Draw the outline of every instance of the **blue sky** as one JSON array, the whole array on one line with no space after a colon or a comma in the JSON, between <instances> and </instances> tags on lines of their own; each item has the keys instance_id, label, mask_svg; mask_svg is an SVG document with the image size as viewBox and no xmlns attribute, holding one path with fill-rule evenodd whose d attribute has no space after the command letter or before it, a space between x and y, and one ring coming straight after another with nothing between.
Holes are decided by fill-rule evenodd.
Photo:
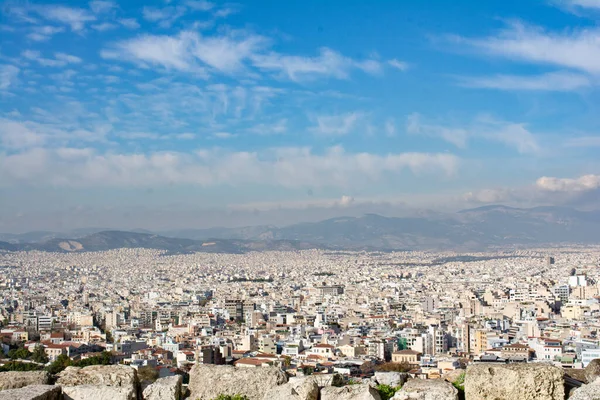
<instances>
[{"instance_id":1,"label":"blue sky","mask_svg":"<svg viewBox=\"0 0 600 400\"><path fill-rule=\"evenodd\" d=\"M150 229L291 222L366 212L400 214L416 208L448 210L493 203L528 206L548 204L595 207L599 188L600 110L598 87L600 72L600 0L512 1L390 1L366 2L282 1L222 2L161 0L157 1L107 1L48 3L9 0L2 5L0 34L0 232L97 226Z\"/></svg>"}]
</instances>

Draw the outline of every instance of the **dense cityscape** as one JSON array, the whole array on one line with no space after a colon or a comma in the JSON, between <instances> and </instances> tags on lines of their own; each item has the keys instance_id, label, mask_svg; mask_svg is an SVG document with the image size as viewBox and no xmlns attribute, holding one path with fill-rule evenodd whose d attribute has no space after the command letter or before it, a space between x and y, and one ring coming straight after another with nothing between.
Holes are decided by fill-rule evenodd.
<instances>
[{"instance_id":1,"label":"dense cityscape","mask_svg":"<svg viewBox=\"0 0 600 400\"><path fill-rule=\"evenodd\" d=\"M162 376L188 370L195 364L231 364L241 367L279 366L293 375L334 372L357 377L369 372L367 367L384 363L398 364L415 377L438 378L469 363L492 361L520 362L549 362L564 368L582 368L600 355L598 290L600 247L571 247L492 253L462 254L427 252L358 253L312 250L293 252L256 252L243 255L209 254L169 255L157 250L129 249L82 253L0 252L1 333L4 356L21 346L33 353L38 345L44 349L49 365L62 355L76 361L96 356L103 351L110 352L111 362L140 367L155 366Z\"/></svg>"}]
</instances>

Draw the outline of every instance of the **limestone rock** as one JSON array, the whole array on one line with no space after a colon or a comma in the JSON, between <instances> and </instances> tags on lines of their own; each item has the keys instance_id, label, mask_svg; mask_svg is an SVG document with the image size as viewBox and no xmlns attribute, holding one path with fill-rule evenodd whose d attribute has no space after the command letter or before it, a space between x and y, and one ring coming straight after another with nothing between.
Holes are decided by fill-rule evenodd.
<instances>
[{"instance_id":1,"label":"limestone rock","mask_svg":"<svg viewBox=\"0 0 600 400\"><path fill-rule=\"evenodd\" d=\"M95 365L82 368L72 367L68 367L58 375L57 385L63 386L64 400L94 400L98 399L125 400L135 400L137 397L137 391L139 384L136 370L130 367L121 365Z\"/></svg>"},{"instance_id":2,"label":"limestone rock","mask_svg":"<svg viewBox=\"0 0 600 400\"><path fill-rule=\"evenodd\" d=\"M384 385L388 385L394 388L403 385L407 381L408 377L408 373L394 372L375 372L374 379L378 384Z\"/></svg>"},{"instance_id":3,"label":"limestone rock","mask_svg":"<svg viewBox=\"0 0 600 400\"><path fill-rule=\"evenodd\" d=\"M270 389L264 396L264 400L317 400L319 395L319 387L315 380L308 378L292 379L287 383Z\"/></svg>"},{"instance_id":4,"label":"limestone rock","mask_svg":"<svg viewBox=\"0 0 600 400\"><path fill-rule=\"evenodd\" d=\"M600 377L600 359L594 359L588 364L584 370L584 373L588 383L590 383L595 382L596 378Z\"/></svg>"},{"instance_id":5,"label":"limestone rock","mask_svg":"<svg viewBox=\"0 0 600 400\"><path fill-rule=\"evenodd\" d=\"M350 385L342 387L326 387L321 390L321 400L382 400L377 390L368 384L358 384L356 385Z\"/></svg>"},{"instance_id":6,"label":"limestone rock","mask_svg":"<svg viewBox=\"0 0 600 400\"><path fill-rule=\"evenodd\" d=\"M589 384L582 386L574 391L569 400L600 400L600 378L596 378L596 380Z\"/></svg>"},{"instance_id":7,"label":"limestone rock","mask_svg":"<svg viewBox=\"0 0 600 400\"><path fill-rule=\"evenodd\" d=\"M63 387L63 400L70 400L136 400L137 398L137 394L134 386L115 386L93 385L82 385L80 386L69 386Z\"/></svg>"},{"instance_id":8,"label":"limestone rock","mask_svg":"<svg viewBox=\"0 0 600 400\"><path fill-rule=\"evenodd\" d=\"M47 385L49 382L49 374L45 371L27 371L25 372L13 371L7 372L0 372L0 390L12 389L16 389L31 385Z\"/></svg>"},{"instance_id":9,"label":"limestone rock","mask_svg":"<svg viewBox=\"0 0 600 400\"><path fill-rule=\"evenodd\" d=\"M421 379L410 379L392 398L392 400L458 400L458 390L450 383L442 379L433 379L429 380Z\"/></svg>"},{"instance_id":10,"label":"limestone rock","mask_svg":"<svg viewBox=\"0 0 600 400\"><path fill-rule=\"evenodd\" d=\"M153 383L146 387L143 392L143 396L144 400L180 400L182 397L182 375L176 375L158 379Z\"/></svg>"},{"instance_id":11,"label":"limestone rock","mask_svg":"<svg viewBox=\"0 0 600 400\"><path fill-rule=\"evenodd\" d=\"M467 369L464 386L466 399L473 399L490 400L505 399L536 400L564 400L564 385L562 369L549 364L536 363L528 364L481 364L469 366Z\"/></svg>"},{"instance_id":12,"label":"limestone rock","mask_svg":"<svg viewBox=\"0 0 600 400\"><path fill-rule=\"evenodd\" d=\"M286 374L279 368L273 367L260 367L256 368L225 366L204 365L194 365L190 373L189 389L191 394L190 397L195 400L211 400L215 398L220 394L225 394L232 395L239 394L247 396L251 400L262 400L266 392L272 388L287 383L288 379Z\"/></svg>"},{"instance_id":13,"label":"limestone rock","mask_svg":"<svg viewBox=\"0 0 600 400\"><path fill-rule=\"evenodd\" d=\"M68 367L58 374L57 385L66 386L96 385L122 387L131 387L136 388L138 384L137 372L134 368L122 365L95 365L82 368L74 367Z\"/></svg>"},{"instance_id":14,"label":"limestone rock","mask_svg":"<svg viewBox=\"0 0 600 400\"><path fill-rule=\"evenodd\" d=\"M0 391L0 400L62 400L61 388L59 386L49 385L31 385L25 387Z\"/></svg>"}]
</instances>

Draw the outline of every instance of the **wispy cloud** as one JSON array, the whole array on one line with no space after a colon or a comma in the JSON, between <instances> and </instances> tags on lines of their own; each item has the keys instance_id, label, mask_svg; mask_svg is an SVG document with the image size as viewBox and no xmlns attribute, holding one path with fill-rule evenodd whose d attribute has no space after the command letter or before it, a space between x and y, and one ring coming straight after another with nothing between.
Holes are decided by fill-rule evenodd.
<instances>
[{"instance_id":1,"label":"wispy cloud","mask_svg":"<svg viewBox=\"0 0 600 400\"><path fill-rule=\"evenodd\" d=\"M448 126L443 124L430 124L422 122L422 118L418 113L413 113L408 117L406 128L408 133L417 134L434 137L438 137L460 148L467 147L468 140L472 138L482 139L502 143L507 146L515 149L522 154L532 154L539 153L541 149L538 142L537 138L526 128L525 124L502 121L487 117L481 117L474 120L469 126L465 127Z\"/></svg>"},{"instance_id":2,"label":"wispy cloud","mask_svg":"<svg viewBox=\"0 0 600 400\"><path fill-rule=\"evenodd\" d=\"M138 23L136 19L132 18L122 18L124 19L119 19L118 22L125 27L129 29L136 29L140 28L140 24Z\"/></svg>"},{"instance_id":3,"label":"wispy cloud","mask_svg":"<svg viewBox=\"0 0 600 400\"><path fill-rule=\"evenodd\" d=\"M96 20L96 17L87 10L82 8L75 8L59 5L39 5L32 8L39 16L48 20L64 24L70 26L71 30L77 32L82 31L87 23Z\"/></svg>"},{"instance_id":4,"label":"wispy cloud","mask_svg":"<svg viewBox=\"0 0 600 400\"><path fill-rule=\"evenodd\" d=\"M581 74L566 72L553 72L544 74L531 76L517 75L498 75L479 77L462 77L458 78L460 85L465 87L491 89L514 91L572 91L591 86L595 84L589 76Z\"/></svg>"},{"instance_id":5,"label":"wispy cloud","mask_svg":"<svg viewBox=\"0 0 600 400\"><path fill-rule=\"evenodd\" d=\"M407 71L409 68L409 64L405 62L396 59L392 59L387 62L390 66L401 71Z\"/></svg>"},{"instance_id":6,"label":"wispy cloud","mask_svg":"<svg viewBox=\"0 0 600 400\"><path fill-rule=\"evenodd\" d=\"M560 32L547 32L543 28L532 26L519 22L512 22L497 35L484 38L453 38L462 45L466 45L485 54L508 58L517 61L561 66L578 70L593 74L600 74L600 29L583 29Z\"/></svg>"},{"instance_id":7,"label":"wispy cloud","mask_svg":"<svg viewBox=\"0 0 600 400\"><path fill-rule=\"evenodd\" d=\"M309 129L315 134L329 136L341 136L350 133L355 127L358 120L362 117L361 113L352 112L354 113L348 113L337 115L323 115L315 117L316 125Z\"/></svg>"},{"instance_id":8,"label":"wispy cloud","mask_svg":"<svg viewBox=\"0 0 600 400\"><path fill-rule=\"evenodd\" d=\"M63 27L59 27L47 25L45 26L36 26L32 27L32 32L26 35L29 39L40 42L50 40L52 36L65 30Z\"/></svg>"},{"instance_id":9,"label":"wispy cloud","mask_svg":"<svg viewBox=\"0 0 600 400\"><path fill-rule=\"evenodd\" d=\"M27 60L36 62L43 66L50 67L60 67L65 66L69 64L76 64L82 61L79 57L64 53L58 52L54 54L54 58L44 58L39 51L26 50L21 53L22 57Z\"/></svg>"},{"instance_id":10,"label":"wispy cloud","mask_svg":"<svg viewBox=\"0 0 600 400\"><path fill-rule=\"evenodd\" d=\"M145 20L152 22L158 22L159 26L166 28L171 26L173 23L186 14L187 9L183 6L169 6L161 8L154 7L150 6L145 6L142 13Z\"/></svg>"},{"instance_id":11,"label":"wispy cloud","mask_svg":"<svg viewBox=\"0 0 600 400\"><path fill-rule=\"evenodd\" d=\"M380 72L380 65L378 61L374 60L368 60L356 61L337 52L328 48L321 48L319 56L313 57L308 57L275 53L257 55L253 57L253 64L258 68L267 71L272 71L280 74L284 77L288 78L294 81L309 80L324 77L330 77L340 79L347 79L352 69L359 69L371 74Z\"/></svg>"},{"instance_id":12,"label":"wispy cloud","mask_svg":"<svg viewBox=\"0 0 600 400\"><path fill-rule=\"evenodd\" d=\"M16 67L12 65L0 65L0 90L6 90L10 88L10 87L14 85L18 77L20 70Z\"/></svg>"},{"instance_id":13,"label":"wispy cloud","mask_svg":"<svg viewBox=\"0 0 600 400\"><path fill-rule=\"evenodd\" d=\"M600 188L600 175L595 175L591 174L589 175L585 175L578 178L572 178L542 177L537 180L536 183L537 188L554 192L577 192L593 190Z\"/></svg>"},{"instance_id":14,"label":"wispy cloud","mask_svg":"<svg viewBox=\"0 0 600 400\"><path fill-rule=\"evenodd\" d=\"M118 6L116 2L107 0L92 0L94 1L90 1L89 6L92 11L96 14L102 14L107 13L113 10L114 9L118 8Z\"/></svg>"}]
</instances>

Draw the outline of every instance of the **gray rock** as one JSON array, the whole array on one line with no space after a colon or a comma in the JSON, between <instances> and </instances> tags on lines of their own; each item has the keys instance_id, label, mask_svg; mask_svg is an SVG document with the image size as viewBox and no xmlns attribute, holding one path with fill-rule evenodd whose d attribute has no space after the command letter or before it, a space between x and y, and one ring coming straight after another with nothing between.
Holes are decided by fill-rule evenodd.
<instances>
[{"instance_id":1,"label":"gray rock","mask_svg":"<svg viewBox=\"0 0 600 400\"><path fill-rule=\"evenodd\" d=\"M292 379L288 383L272 388L265 393L264 400L317 400L319 395L319 387L314 379L307 378Z\"/></svg>"},{"instance_id":2,"label":"gray rock","mask_svg":"<svg viewBox=\"0 0 600 400\"><path fill-rule=\"evenodd\" d=\"M573 394L569 398L569 400L600 400L600 378L596 378L596 380L589 384L581 386L581 387L573 391Z\"/></svg>"},{"instance_id":3,"label":"gray rock","mask_svg":"<svg viewBox=\"0 0 600 400\"><path fill-rule=\"evenodd\" d=\"M0 390L12 389L16 389L32 385L47 385L49 382L49 374L45 371L27 371L25 372L13 371L7 372L0 372Z\"/></svg>"},{"instance_id":4,"label":"gray rock","mask_svg":"<svg viewBox=\"0 0 600 400\"><path fill-rule=\"evenodd\" d=\"M586 376L587 383L591 383L596 381L595 380L599 377L600 377L600 359L594 359L588 364L584 370L585 378Z\"/></svg>"},{"instance_id":5,"label":"gray rock","mask_svg":"<svg viewBox=\"0 0 600 400\"><path fill-rule=\"evenodd\" d=\"M102 399L127 400L135 400L137 397L137 391L139 384L136 370L128 366L118 365L95 365L82 368L72 367L68 367L58 375L58 379L56 384L62 386L65 400L72 400L87 399L91 400Z\"/></svg>"},{"instance_id":6,"label":"gray rock","mask_svg":"<svg viewBox=\"0 0 600 400\"><path fill-rule=\"evenodd\" d=\"M321 390L321 400L382 400L377 390L368 384L357 384L355 385L350 385L342 387L326 387Z\"/></svg>"},{"instance_id":7,"label":"gray rock","mask_svg":"<svg viewBox=\"0 0 600 400\"><path fill-rule=\"evenodd\" d=\"M25 387L0 391L0 400L62 400L61 388L59 386L49 385L31 385Z\"/></svg>"},{"instance_id":8,"label":"gray rock","mask_svg":"<svg viewBox=\"0 0 600 400\"><path fill-rule=\"evenodd\" d=\"M135 369L131 367L122 365L95 365L82 368L74 367L68 367L58 374L57 384L63 386L97 385L112 386L138 386L138 382L137 373Z\"/></svg>"},{"instance_id":9,"label":"gray rock","mask_svg":"<svg viewBox=\"0 0 600 400\"><path fill-rule=\"evenodd\" d=\"M143 400L180 400L182 397L182 375L176 375L158 379L143 390Z\"/></svg>"},{"instance_id":10,"label":"gray rock","mask_svg":"<svg viewBox=\"0 0 600 400\"><path fill-rule=\"evenodd\" d=\"M211 400L215 398L220 394L233 395L238 394L247 396L251 400L262 400L266 392L275 387L289 382L287 376L280 368L272 367L264 367L252 368L227 366L205 365L198 364L194 366L190 372L190 380L189 385L190 397L195 400Z\"/></svg>"},{"instance_id":11,"label":"gray rock","mask_svg":"<svg viewBox=\"0 0 600 400\"><path fill-rule=\"evenodd\" d=\"M473 399L490 400L501 399L538 400L563 400L565 396L563 374L562 369L549 364L539 363L532 363L528 364L486 364L471 365L467 369L464 386L466 399Z\"/></svg>"},{"instance_id":12,"label":"gray rock","mask_svg":"<svg viewBox=\"0 0 600 400\"><path fill-rule=\"evenodd\" d=\"M79 386L71 386L63 387L63 399L68 400L137 400L137 394L134 387L126 386L113 386L91 385L83 385Z\"/></svg>"},{"instance_id":13,"label":"gray rock","mask_svg":"<svg viewBox=\"0 0 600 400\"><path fill-rule=\"evenodd\" d=\"M429 380L421 379L412 379L407 381L404 385L392 398L392 400L458 400L458 390L450 383L442 379L433 379Z\"/></svg>"},{"instance_id":14,"label":"gray rock","mask_svg":"<svg viewBox=\"0 0 600 400\"><path fill-rule=\"evenodd\" d=\"M374 379L378 384L387 385L395 388L402 385L407 381L408 377L408 373L394 372L375 372Z\"/></svg>"}]
</instances>

